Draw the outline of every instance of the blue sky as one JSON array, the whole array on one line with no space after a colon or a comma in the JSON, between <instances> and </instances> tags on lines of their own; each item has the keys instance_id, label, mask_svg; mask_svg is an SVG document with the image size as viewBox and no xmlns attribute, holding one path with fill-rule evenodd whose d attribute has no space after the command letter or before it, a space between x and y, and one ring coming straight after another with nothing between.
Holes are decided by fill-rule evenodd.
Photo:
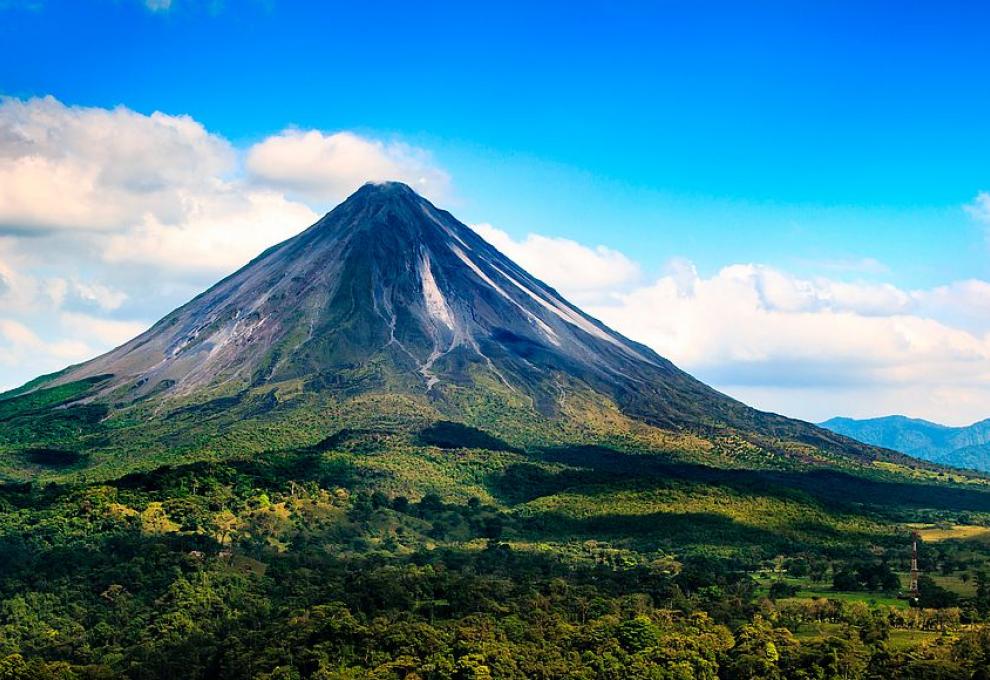
<instances>
[{"instance_id":1,"label":"blue sky","mask_svg":"<svg viewBox=\"0 0 990 680\"><path fill-rule=\"evenodd\" d=\"M187 116L240 153L288 129L350 133L386 144L406 144L449 180L437 197L466 223L491 225L520 247L528 233L609 248L637 263L642 288L689 261L699 280L710 280L732 265L755 265L802 280L891 287L910 295L964 282L990 279L986 222L980 220L979 193L990 188L990 91L985 78L990 61L990 7L982 3L861 2L643 3L376 3L372 6L280 1L0 0L0 93L21 102L50 95L67 107ZM103 279L97 266L28 263L42 245L22 240L9 246L36 278L65 265L86 285L119 289L130 302L103 313L112 321L147 322L194 287L175 284L170 295ZM802 417L867 411L866 405L833 398L809 376ZM978 343L987 329L971 320L982 309L947 312L926 301L911 314L968 331ZM774 384L719 386L774 409L793 403L793 392L765 397ZM300 198L299 185L285 191L319 214L338 198L331 192ZM623 331L620 314L610 319L602 296L631 293L633 282L588 302ZM726 372L685 355L688 367L714 380ZM48 343L56 331L17 317ZM0 365L0 385L26 377L17 371ZM951 410L919 406L915 414L946 417ZM978 399L971 394L963 418L976 417ZM770 384L774 369L791 374L786 361L760 378ZM910 407L895 399L876 408Z\"/></svg>"},{"instance_id":2,"label":"blue sky","mask_svg":"<svg viewBox=\"0 0 990 680\"><path fill-rule=\"evenodd\" d=\"M168 11L150 12L137 1L41 2L39 10L5 11L1 30L7 56L0 63L0 83L7 95L52 95L73 104L185 113L236 142L253 140L291 124L306 128L363 130L400 136L429 147L456 178L466 217L502 223L512 229L543 228L593 241L605 230L616 247L642 249L655 262L673 253L690 255L711 268L732 257L776 262L867 254L894 266L904 283L929 283L948 273L987 275L986 252L972 246L976 229L957 208L986 186L990 141L990 89L985 84L990 55L990 7L982 3L618 3L500 4L450 3L355 3L225 2L214 4L175 0ZM736 214L730 234L722 216Z\"/></svg>"}]
</instances>

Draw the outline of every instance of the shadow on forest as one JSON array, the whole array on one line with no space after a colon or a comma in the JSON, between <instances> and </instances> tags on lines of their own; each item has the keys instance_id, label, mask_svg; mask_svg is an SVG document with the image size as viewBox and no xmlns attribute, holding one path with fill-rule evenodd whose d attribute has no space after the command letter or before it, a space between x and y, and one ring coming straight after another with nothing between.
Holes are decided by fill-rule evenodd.
<instances>
[{"instance_id":1,"label":"shadow on forest","mask_svg":"<svg viewBox=\"0 0 990 680\"><path fill-rule=\"evenodd\" d=\"M876 512L929 508L958 511L990 511L990 493L923 483L898 482L869 478L835 470L777 471L722 469L672 461L651 455L626 453L598 446L550 447L539 451L540 461L568 465L569 469L551 472L533 463L517 463L489 480L489 489L500 499L511 504L522 503L543 496L564 492L582 493L591 487L618 486L642 488L644 484L660 488L672 482L682 482L722 486L747 494L781 498L810 497L827 507L838 510L869 509Z\"/></svg>"},{"instance_id":2,"label":"shadow on forest","mask_svg":"<svg viewBox=\"0 0 990 680\"><path fill-rule=\"evenodd\" d=\"M419 444L427 446L435 446L446 449L469 448L487 449L493 451L520 452L516 448L482 430L459 423L448 421L437 421L418 433L417 437Z\"/></svg>"},{"instance_id":3,"label":"shadow on forest","mask_svg":"<svg viewBox=\"0 0 990 680\"><path fill-rule=\"evenodd\" d=\"M219 483L248 485L261 489L280 489L290 480L301 482L312 481L325 488L354 485L359 479L368 477L372 471L360 470L349 460L325 457L320 450L309 449L300 451L283 451L218 462L196 462L176 466L164 465L148 472L130 473L111 483L120 489L138 489L148 492L187 492L196 485L198 480L211 479Z\"/></svg>"},{"instance_id":4,"label":"shadow on forest","mask_svg":"<svg viewBox=\"0 0 990 680\"><path fill-rule=\"evenodd\" d=\"M769 531L743 525L726 516L710 513L675 513L659 512L647 514L608 514L577 518L559 513L549 512L525 519L521 528L527 533L585 538L600 538L623 539L648 538L661 544L678 545L709 543L729 546L772 545L790 542Z\"/></svg>"}]
</instances>

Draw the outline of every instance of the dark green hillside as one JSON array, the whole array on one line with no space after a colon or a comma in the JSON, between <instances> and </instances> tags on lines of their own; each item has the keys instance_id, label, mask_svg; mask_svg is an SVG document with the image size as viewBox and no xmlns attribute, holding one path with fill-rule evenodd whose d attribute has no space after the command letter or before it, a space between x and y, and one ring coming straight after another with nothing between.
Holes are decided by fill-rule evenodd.
<instances>
[{"instance_id":1,"label":"dark green hillside","mask_svg":"<svg viewBox=\"0 0 990 680\"><path fill-rule=\"evenodd\" d=\"M895 598L900 587L855 580L868 566L902 576L908 567L907 521L990 523L990 497L979 483L962 485L807 471L729 470L679 462L666 456L587 446L524 452L410 444L390 433L365 430L313 447L161 467L99 483L7 484L0 493L0 667L7 677L251 678L812 677L907 677L919 663L967 678L985 663L990 637L980 623L990 616L990 543L972 540L923 544L923 568L934 577L915 610Z\"/></svg>"},{"instance_id":2,"label":"dark green hillside","mask_svg":"<svg viewBox=\"0 0 990 680\"><path fill-rule=\"evenodd\" d=\"M743 437L654 429L580 394L563 404L567 419L539 418L495 389L460 396L461 422L446 420L427 399L368 394L343 401L289 386L179 406L155 416L146 404L106 417L71 419L64 413L99 390L99 380L16 396L2 402L11 427L0 430L7 482L0 490L0 665L8 677L147 678L431 678L880 677L866 673L911 673L918 664L967 677L982 665L990 606L990 544L977 532L957 531L961 538L922 545L923 570L931 575L916 609L896 597L902 587L856 575L885 571L903 582L909 565L908 535L913 526L990 527L990 499L985 480L892 461L858 460L795 448L762 449Z\"/></svg>"}]
</instances>

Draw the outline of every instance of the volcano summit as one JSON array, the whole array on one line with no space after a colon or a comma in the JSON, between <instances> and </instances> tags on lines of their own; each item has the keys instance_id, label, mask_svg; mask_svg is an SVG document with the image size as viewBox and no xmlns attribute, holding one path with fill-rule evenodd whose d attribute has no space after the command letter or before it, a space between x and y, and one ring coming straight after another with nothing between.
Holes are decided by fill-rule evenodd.
<instances>
[{"instance_id":1,"label":"volcano summit","mask_svg":"<svg viewBox=\"0 0 990 680\"><path fill-rule=\"evenodd\" d=\"M304 232L268 250L131 341L96 359L31 383L14 394L68 389L73 397L57 406L65 412L86 407L97 430L116 419L169 420L192 413L239 422L247 413L269 419L307 409L323 415L368 396L406 397L427 418L456 420L509 433L529 417L544 424L588 419L588 407L604 418L605 411L630 424L712 440L733 437L763 449L814 458L826 453L872 460L878 451L805 423L756 411L702 384L647 347L620 335L565 300L557 291L527 273L446 211L440 210L402 183L368 183ZM584 404L581 415L571 408L577 400ZM511 411L513 427L501 421Z\"/></svg>"}]
</instances>

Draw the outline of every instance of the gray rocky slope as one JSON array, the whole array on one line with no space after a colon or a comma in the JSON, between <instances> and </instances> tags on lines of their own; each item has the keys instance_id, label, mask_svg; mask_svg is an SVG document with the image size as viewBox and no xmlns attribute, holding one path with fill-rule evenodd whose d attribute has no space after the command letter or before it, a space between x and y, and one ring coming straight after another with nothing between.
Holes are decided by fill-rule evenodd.
<instances>
[{"instance_id":1,"label":"gray rocky slope","mask_svg":"<svg viewBox=\"0 0 990 680\"><path fill-rule=\"evenodd\" d=\"M702 384L647 347L620 335L566 301L552 288L531 276L466 226L401 183L367 184L304 232L272 248L119 348L34 386L49 386L99 375L111 375L95 399L112 399L117 408L134 401L188 399L296 379L304 381L308 389L332 391L344 396L367 392L406 392L442 400L446 389L477 383L482 376L527 397L542 415L554 415L562 391L578 384L613 401L628 416L661 427L681 429L729 428L765 439L781 438L855 456L874 457L877 451L807 423L757 411Z\"/></svg>"}]
</instances>

